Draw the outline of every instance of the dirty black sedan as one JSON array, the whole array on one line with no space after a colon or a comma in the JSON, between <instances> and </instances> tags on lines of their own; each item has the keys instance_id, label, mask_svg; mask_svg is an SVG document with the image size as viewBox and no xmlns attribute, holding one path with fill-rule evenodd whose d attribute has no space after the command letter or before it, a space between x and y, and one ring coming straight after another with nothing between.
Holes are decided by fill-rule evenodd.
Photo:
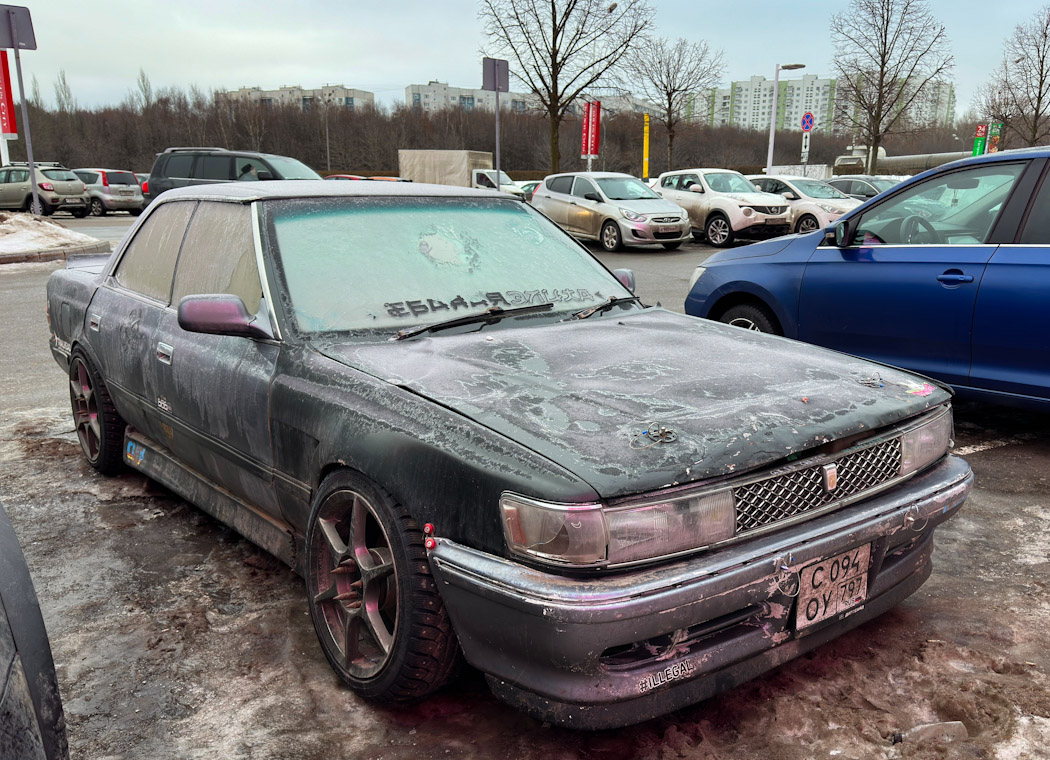
<instances>
[{"instance_id":1,"label":"dirty black sedan","mask_svg":"<svg viewBox=\"0 0 1050 760\"><path fill-rule=\"evenodd\" d=\"M390 183L272 182L187 188L166 193L150 207L101 271L59 270L47 284L52 352L69 377L75 427L88 462L105 474L129 467L145 473L227 523L302 573L320 646L342 680L365 698L394 703L424 697L451 679L460 656L485 673L495 695L549 722L593 729L637 722L716 694L873 618L914 592L930 574L933 530L961 505L972 484L969 466L948 454L953 430L949 392L933 381L815 347L643 306L632 293L630 272L613 274L533 208L489 191Z\"/></svg>"}]
</instances>

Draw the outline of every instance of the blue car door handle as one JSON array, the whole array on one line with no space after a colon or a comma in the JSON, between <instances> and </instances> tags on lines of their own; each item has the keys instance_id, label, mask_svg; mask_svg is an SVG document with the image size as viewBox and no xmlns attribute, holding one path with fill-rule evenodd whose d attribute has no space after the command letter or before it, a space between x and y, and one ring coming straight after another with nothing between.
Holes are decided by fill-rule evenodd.
<instances>
[{"instance_id":1,"label":"blue car door handle","mask_svg":"<svg viewBox=\"0 0 1050 760\"><path fill-rule=\"evenodd\" d=\"M966 275L958 270L950 270L936 277L938 281L945 284L956 284L969 283L974 281L974 277L971 275Z\"/></svg>"}]
</instances>

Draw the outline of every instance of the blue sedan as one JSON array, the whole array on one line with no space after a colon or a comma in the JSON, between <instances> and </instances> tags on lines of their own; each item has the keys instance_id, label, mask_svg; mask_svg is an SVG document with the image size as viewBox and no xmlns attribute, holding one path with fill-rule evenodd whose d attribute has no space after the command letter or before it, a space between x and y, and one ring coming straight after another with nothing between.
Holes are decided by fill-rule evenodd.
<instances>
[{"instance_id":1,"label":"blue sedan","mask_svg":"<svg viewBox=\"0 0 1050 760\"><path fill-rule=\"evenodd\" d=\"M849 213L828 230L788 236L714 254L697 269L684 307L687 314L778 334L917 371L950 383L962 394L1010 402L1050 402L1050 147L995 153L944 165L897 185Z\"/></svg>"}]
</instances>

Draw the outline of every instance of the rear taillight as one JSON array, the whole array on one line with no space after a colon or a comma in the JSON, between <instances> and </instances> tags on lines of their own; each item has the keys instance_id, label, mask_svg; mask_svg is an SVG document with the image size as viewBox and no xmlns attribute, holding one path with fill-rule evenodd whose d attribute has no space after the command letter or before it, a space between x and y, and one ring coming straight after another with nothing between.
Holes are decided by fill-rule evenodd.
<instances>
[{"instance_id":1,"label":"rear taillight","mask_svg":"<svg viewBox=\"0 0 1050 760\"><path fill-rule=\"evenodd\" d=\"M103 172L100 172L103 186L104 186L108 187L109 185L108 178L104 170Z\"/></svg>"},{"instance_id":2,"label":"rear taillight","mask_svg":"<svg viewBox=\"0 0 1050 760\"><path fill-rule=\"evenodd\" d=\"M535 186L530 194L530 200L534 197L537 190L539 189L540 185L536 185L538 186Z\"/></svg>"},{"instance_id":3,"label":"rear taillight","mask_svg":"<svg viewBox=\"0 0 1050 760\"><path fill-rule=\"evenodd\" d=\"M86 184L82 182L82 191L80 192L86 192Z\"/></svg>"},{"instance_id":4,"label":"rear taillight","mask_svg":"<svg viewBox=\"0 0 1050 760\"><path fill-rule=\"evenodd\" d=\"M42 182L38 184L40 189L47 191L54 191L54 187L51 183L47 182Z\"/></svg>"},{"instance_id":5,"label":"rear taillight","mask_svg":"<svg viewBox=\"0 0 1050 760\"><path fill-rule=\"evenodd\" d=\"M144 180L141 184L141 189L143 193L143 194L147 194L149 191L148 184L148 180Z\"/></svg>"}]
</instances>

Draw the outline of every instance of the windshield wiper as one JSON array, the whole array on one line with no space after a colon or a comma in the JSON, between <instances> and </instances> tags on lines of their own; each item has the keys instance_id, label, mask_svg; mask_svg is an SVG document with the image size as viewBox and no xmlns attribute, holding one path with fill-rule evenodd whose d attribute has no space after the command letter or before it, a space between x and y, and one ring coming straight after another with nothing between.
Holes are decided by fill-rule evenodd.
<instances>
[{"instance_id":1,"label":"windshield wiper","mask_svg":"<svg viewBox=\"0 0 1050 760\"><path fill-rule=\"evenodd\" d=\"M415 328L401 330L391 336L390 340L402 340L422 334L475 323L494 324L507 317L548 311L554 308L554 302L544 303L509 309L494 306L484 311Z\"/></svg>"},{"instance_id":2,"label":"windshield wiper","mask_svg":"<svg viewBox=\"0 0 1050 760\"><path fill-rule=\"evenodd\" d=\"M623 304L633 302L641 302L641 298L637 296L623 297L611 296L608 300L600 304L574 313L569 319L585 319L597 313L603 313L607 311L617 304Z\"/></svg>"}]
</instances>

